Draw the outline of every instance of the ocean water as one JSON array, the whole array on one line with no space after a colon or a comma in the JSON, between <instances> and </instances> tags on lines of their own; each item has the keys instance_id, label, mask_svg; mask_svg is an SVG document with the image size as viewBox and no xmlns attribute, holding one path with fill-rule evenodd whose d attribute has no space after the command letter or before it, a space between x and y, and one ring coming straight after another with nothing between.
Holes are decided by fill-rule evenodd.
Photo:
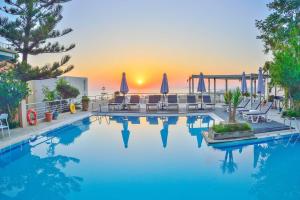
<instances>
[{"instance_id":1,"label":"ocean water","mask_svg":"<svg viewBox=\"0 0 300 200\"><path fill-rule=\"evenodd\" d=\"M116 117L88 118L48 134L41 138L2 154L0 158L0 199L18 199L23 200L32 199L67 200L90 199L216 199L224 199L295 200L300 199L300 144L296 138L289 138L282 140L276 140L265 143L256 143L251 145L216 148L207 145L201 134L213 123L208 116L186 117L173 117Z\"/></svg>"}]
</instances>

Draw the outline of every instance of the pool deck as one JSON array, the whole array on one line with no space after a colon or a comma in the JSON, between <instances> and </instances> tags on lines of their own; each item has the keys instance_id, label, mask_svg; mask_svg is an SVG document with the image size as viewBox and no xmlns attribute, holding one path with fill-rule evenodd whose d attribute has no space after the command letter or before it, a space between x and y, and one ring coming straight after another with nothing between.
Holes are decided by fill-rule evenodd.
<instances>
[{"instance_id":1,"label":"pool deck","mask_svg":"<svg viewBox=\"0 0 300 200\"><path fill-rule=\"evenodd\" d=\"M93 115L110 116L119 116L123 115L130 116L175 116L190 116L202 114L209 115L214 119L216 123L219 123L227 120L228 114L224 110L221 105L217 105L215 110L210 109L193 112L186 113L184 103L180 107L179 112L160 111L158 112L147 112L143 106L140 112L130 112L126 111L118 112L108 112L107 108L100 113L98 112L78 112L75 114L66 113L60 114L58 120L54 120L51 122L42 122L35 126L28 126L25 128L18 128L11 130L11 135L9 138L6 133L4 138L0 133L0 150L33 137L63 126ZM215 143L234 142L243 140L252 139L271 137L277 137L283 135L291 134L295 134L296 129L290 130L288 126L284 125L284 119L281 118L279 113L275 110L270 110L269 118L273 121L270 123L264 123L252 124L252 127L255 133L255 137L249 138L233 139L229 140L215 141L210 140L205 134L203 134L206 142L211 144ZM300 124L299 120L296 122L292 122L292 126L296 128L296 123Z\"/></svg>"},{"instance_id":2,"label":"pool deck","mask_svg":"<svg viewBox=\"0 0 300 200\"><path fill-rule=\"evenodd\" d=\"M64 113L59 115L59 117L57 120L53 120L50 122L41 122L39 123L35 126L28 126L24 128L20 128L12 129L11 132L11 136L9 137L7 132L5 129L5 134L4 138L1 133L0 136L0 150L12 145L18 143L22 141L27 140L34 136L40 135L44 133L63 126L85 118L90 116L93 114L90 112L77 112L76 114Z\"/></svg>"}]
</instances>

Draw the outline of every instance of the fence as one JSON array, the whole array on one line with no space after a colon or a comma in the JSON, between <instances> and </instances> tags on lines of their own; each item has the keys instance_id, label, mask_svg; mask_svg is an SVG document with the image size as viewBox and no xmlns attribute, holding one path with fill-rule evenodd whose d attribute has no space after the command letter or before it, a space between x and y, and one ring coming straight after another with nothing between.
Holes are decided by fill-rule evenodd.
<instances>
[{"instance_id":1,"label":"fence","mask_svg":"<svg viewBox=\"0 0 300 200\"><path fill-rule=\"evenodd\" d=\"M0 42L0 48L4 49L13 50L15 49L10 45L5 43Z\"/></svg>"},{"instance_id":2,"label":"fence","mask_svg":"<svg viewBox=\"0 0 300 200\"><path fill-rule=\"evenodd\" d=\"M53 112L56 111L60 113L69 112L69 108L71 103L74 103L77 107L81 107L81 98L78 98L74 99L63 99L59 100L31 103L26 104L24 100L21 105L22 120L22 127L27 126L27 123L26 116L29 109L34 109L37 113L37 120L43 120L45 117L45 113L51 111L49 112ZM89 96L90 100L90 110L93 111L98 111L100 107L100 106L105 105L114 98L114 94L108 93L103 94L94 96ZM130 94L127 94L128 99L130 95L139 95L140 97L140 103L145 104L148 100L149 95L153 95L158 93L129 93ZM169 93L172 94L176 94L178 97L179 103L186 103L186 98L188 94L186 93ZM224 93L220 92L216 93L216 99L214 100L212 94L212 101L215 101L216 103L220 103L224 101ZM198 99L200 102L201 96L200 95L196 94L197 97L198 95Z\"/></svg>"}]
</instances>

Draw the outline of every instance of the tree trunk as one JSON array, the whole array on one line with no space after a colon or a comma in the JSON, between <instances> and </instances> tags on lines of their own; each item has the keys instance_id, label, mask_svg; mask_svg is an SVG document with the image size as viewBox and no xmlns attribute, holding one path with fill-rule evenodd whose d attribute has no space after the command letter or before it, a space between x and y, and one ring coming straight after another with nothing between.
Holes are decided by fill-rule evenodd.
<instances>
[{"instance_id":1,"label":"tree trunk","mask_svg":"<svg viewBox=\"0 0 300 200\"><path fill-rule=\"evenodd\" d=\"M22 61L23 63L27 63L28 57L28 53L23 52L22 55Z\"/></svg>"},{"instance_id":2,"label":"tree trunk","mask_svg":"<svg viewBox=\"0 0 300 200\"><path fill-rule=\"evenodd\" d=\"M230 102L228 106L230 107L228 107L229 117L229 123L233 122L232 121L232 107Z\"/></svg>"},{"instance_id":3,"label":"tree trunk","mask_svg":"<svg viewBox=\"0 0 300 200\"><path fill-rule=\"evenodd\" d=\"M233 107L232 116L232 123L235 123L236 122L235 118L236 114L236 107Z\"/></svg>"}]
</instances>

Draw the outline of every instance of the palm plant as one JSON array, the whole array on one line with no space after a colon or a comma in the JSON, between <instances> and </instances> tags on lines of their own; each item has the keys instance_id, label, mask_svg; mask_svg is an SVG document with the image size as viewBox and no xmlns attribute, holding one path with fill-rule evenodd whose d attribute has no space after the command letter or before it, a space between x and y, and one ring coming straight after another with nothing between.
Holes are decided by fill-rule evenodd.
<instances>
[{"instance_id":1,"label":"palm plant","mask_svg":"<svg viewBox=\"0 0 300 200\"><path fill-rule=\"evenodd\" d=\"M232 97L232 106L233 106L231 115L232 115L230 119L232 120L229 122L234 123L236 122L235 115L236 117L236 110L239 104L242 99L242 94L239 88L235 89L237 90L234 90Z\"/></svg>"},{"instance_id":2,"label":"palm plant","mask_svg":"<svg viewBox=\"0 0 300 200\"><path fill-rule=\"evenodd\" d=\"M229 121L231 121L231 117L232 117L231 113L232 107L232 97L233 95L231 90L230 90L224 94L224 98L225 102L228 106L229 117Z\"/></svg>"},{"instance_id":3,"label":"palm plant","mask_svg":"<svg viewBox=\"0 0 300 200\"><path fill-rule=\"evenodd\" d=\"M229 123L235 123L236 121L235 117L237 108L242 98L242 94L239 88L238 88L232 92L230 89L228 92L226 92L224 96L225 102L228 106L229 118Z\"/></svg>"}]
</instances>

